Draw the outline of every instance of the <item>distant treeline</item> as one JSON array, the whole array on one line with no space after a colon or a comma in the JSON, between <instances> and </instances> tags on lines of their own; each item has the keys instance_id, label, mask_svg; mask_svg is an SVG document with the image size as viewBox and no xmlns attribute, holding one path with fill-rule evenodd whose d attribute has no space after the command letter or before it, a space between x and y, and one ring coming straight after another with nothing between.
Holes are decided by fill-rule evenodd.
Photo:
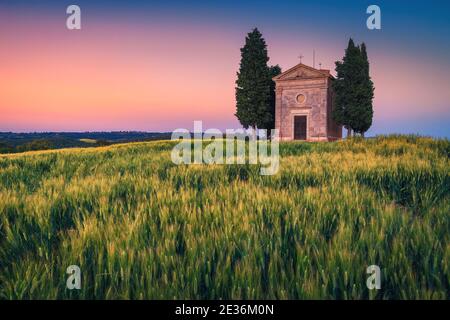
<instances>
[{"instance_id":1,"label":"distant treeline","mask_svg":"<svg viewBox=\"0 0 450 320\"><path fill-rule=\"evenodd\" d=\"M37 150L42 150L77 147L95 147L108 145L117 143L121 143L137 141L160 140L170 139L171 133L145 132L121 132L70 132L56 133L52 132L24 133L0 132L0 153L13 153Z\"/></svg>"}]
</instances>

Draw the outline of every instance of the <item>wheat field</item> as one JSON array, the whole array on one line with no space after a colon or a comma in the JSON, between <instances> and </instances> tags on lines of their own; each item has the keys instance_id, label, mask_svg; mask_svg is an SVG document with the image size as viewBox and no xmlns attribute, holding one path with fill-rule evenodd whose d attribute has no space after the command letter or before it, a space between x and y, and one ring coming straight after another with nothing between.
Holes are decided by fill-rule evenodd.
<instances>
[{"instance_id":1,"label":"wheat field","mask_svg":"<svg viewBox=\"0 0 450 320\"><path fill-rule=\"evenodd\" d=\"M258 165L176 165L171 162L170 152L175 143L170 141L135 143L88 149L69 149L0 156L0 299L349 299L450 299L450 204L449 141L413 136L380 136L373 139L355 139L330 143L285 142L280 145L280 171L275 176L260 176ZM82 280L81 290L66 289L66 268L71 265L80 265ZM381 290L368 290L366 267L374 264L380 266L382 274Z\"/></svg>"}]
</instances>

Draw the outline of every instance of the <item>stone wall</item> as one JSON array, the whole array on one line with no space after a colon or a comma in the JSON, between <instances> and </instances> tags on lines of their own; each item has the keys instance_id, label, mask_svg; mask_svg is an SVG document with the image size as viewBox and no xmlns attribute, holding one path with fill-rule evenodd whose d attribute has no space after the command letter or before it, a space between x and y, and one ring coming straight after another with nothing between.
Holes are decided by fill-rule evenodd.
<instances>
[{"instance_id":1,"label":"stone wall","mask_svg":"<svg viewBox=\"0 0 450 320\"><path fill-rule=\"evenodd\" d=\"M328 92L327 111L328 116L327 127L327 132L328 140L331 141L337 140L342 138L342 126L337 125L332 119L332 112L334 107L333 104L334 96L334 92L332 89L332 84L330 81L328 88Z\"/></svg>"},{"instance_id":2,"label":"stone wall","mask_svg":"<svg viewBox=\"0 0 450 320\"><path fill-rule=\"evenodd\" d=\"M307 126L306 139L309 141L329 141L338 139L342 137L342 127L337 125L332 119L333 101L332 78L328 70L319 70L300 63L292 68L273 78L276 84L275 128L279 130L281 140L294 140L294 117L297 115L307 117ZM297 95L303 95L302 99L297 99Z\"/></svg>"},{"instance_id":3,"label":"stone wall","mask_svg":"<svg viewBox=\"0 0 450 320\"><path fill-rule=\"evenodd\" d=\"M280 130L280 138L283 140L289 140L293 139L293 123L295 115L306 115L308 127L307 130L307 140L314 141L318 141L327 140L327 107L328 97L327 78L321 79L304 79L284 81L277 82L277 91L276 128ZM297 96L300 94L304 95L306 99L302 104L297 101Z\"/></svg>"}]
</instances>

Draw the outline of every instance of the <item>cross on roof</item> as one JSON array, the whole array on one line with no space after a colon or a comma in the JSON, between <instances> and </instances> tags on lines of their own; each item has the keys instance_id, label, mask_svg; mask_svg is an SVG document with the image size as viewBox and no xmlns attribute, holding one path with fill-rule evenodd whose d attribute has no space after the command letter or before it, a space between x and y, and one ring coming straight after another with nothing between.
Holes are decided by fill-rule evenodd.
<instances>
[{"instance_id":1,"label":"cross on roof","mask_svg":"<svg viewBox=\"0 0 450 320\"><path fill-rule=\"evenodd\" d=\"M301 53L298 57L300 61L301 64L302 62L302 58L304 57Z\"/></svg>"}]
</instances>

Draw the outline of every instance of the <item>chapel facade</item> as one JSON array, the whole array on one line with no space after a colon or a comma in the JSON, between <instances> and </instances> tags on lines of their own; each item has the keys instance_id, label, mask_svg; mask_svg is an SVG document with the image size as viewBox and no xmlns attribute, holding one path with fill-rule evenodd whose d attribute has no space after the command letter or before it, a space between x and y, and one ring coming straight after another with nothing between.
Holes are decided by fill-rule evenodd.
<instances>
[{"instance_id":1,"label":"chapel facade","mask_svg":"<svg viewBox=\"0 0 450 320\"><path fill-rule=\"evenodd\" d=\"M331 116L333 108L333 95L332 82L334 79L329 70L321 69L316 69L301 63L273 78L276 84L275 123L275 129L279 129L279 136L280 140L331 141L342 139L342 126L336 124L333 120Z\"/></svg>"}]
</instances>

